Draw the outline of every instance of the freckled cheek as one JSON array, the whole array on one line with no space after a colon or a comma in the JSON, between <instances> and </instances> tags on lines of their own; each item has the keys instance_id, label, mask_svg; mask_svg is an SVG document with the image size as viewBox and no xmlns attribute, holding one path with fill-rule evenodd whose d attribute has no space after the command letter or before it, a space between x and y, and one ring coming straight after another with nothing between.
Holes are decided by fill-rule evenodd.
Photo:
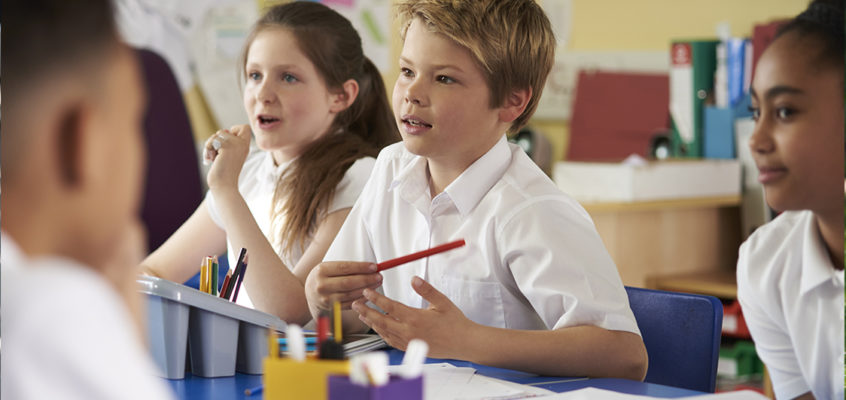
<instances>
[{"instance_id":1,"label":"freckled cheek","mask_svg":"<svg viewBox=\"0 0 846 400\"><path fill-rule=\"evenodd\" d=\"M399 82L395 86L392 94L392 104L395 112L398 113L401 111L400 108L402 104L403 94L405 90Z\"/></svg>"},{"instance_id":2,"label":"freckled cheek","mask_svg":"<svg viewBox=\"0 0 846 400\"><path fill-rule=\"evenodd\" d=\"M252 109L255 104L255 97L252 91L252 89L248 88L247 87L244 91L243 100L244 107L248 114L248 115L251 114Z\"/></svg>"},{"instance_id":3,"label":"freckled cheek","mask_svg":"<svg viewBox=\"0 0 846 400\"><path fill-rule=\"evenodd\" d=\"M438 125L444 129L451 131L455 134L456 129L464 125L461 117L462 113L457 108L446 106L448 107L439 107L436 113Z\"/></svg>"},{"instance_id":4,"label":"freckled cheek","mask_svg":"<svg viewBox=\"0 0 846 400\"><path fill-rule=\"evenodd\" d=\"M319 109L319 105L309 103L307 99L294 99L290 101L283 102L281 107L284 113L284 119L292 121L307 119L312 111Z\"/></svg>"}]
</instances>

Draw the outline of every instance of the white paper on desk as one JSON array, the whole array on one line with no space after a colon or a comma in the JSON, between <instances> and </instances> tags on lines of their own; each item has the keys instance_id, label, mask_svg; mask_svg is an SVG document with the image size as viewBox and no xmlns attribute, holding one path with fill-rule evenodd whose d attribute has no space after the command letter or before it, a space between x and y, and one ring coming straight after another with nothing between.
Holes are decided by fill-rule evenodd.
<instances>
[{"instance_id":1,"label":"white paper on desk","mask_svg":"<svg viewBox=\"0 0 846 400\"><path fill-rule=\"evenodd\" d=\"M486 381L485 386L492 390L492 394L483 396L478 398L489 400L509 400L531 398L535 398L556 393L540 387L516 383L476 374L471 381L470 385L476 385L482 383L479 381ZM466 399L477 399L477 397L469 397Z\"/></svg>"},{"instance_id":2,"label":"white paper on desk","mask_svg":"<svg viewBox=\"0 0 846 400\"><path fill-rule=\"evenodd\" d=\"M538 397L537 400L619 400L633 400L652 399L653 397L627 394L589 387L581 389L567 392L559 393L549 396Z\"/></svg>"},{"instance_id":3,"label":"white paper on desk","mask_svg":"<svg viewBox=\"0 0 846 400\"><path fill-rule=\"evenodd\" d=\"M695 396L687 398L687 400L768 400L768 397L756 392L749 390L744 390L740 391L737 391L722 393Z\"/></svg>"},{"instance_id":4,"label":"white paper on desk","mask_svg":"<svg viewBox=\"0 0 846 400\"><path fill-rule=\"evenodd\" d=\"M504 381L476 374L475 368L467 367L459 367L446 363L428 364L423 365L424 391L424 400L479 400L483 399L496 400L506 400L527 398L552 393L546 389ZM395 373L399 366L391 366L388 371Z\"/></svg>"},{"instance_id":5,"label":"white paper on desk","mask_svg":"<svg viewBox=\"0 0 846 400\"><path fill-rule=\"evenodd\" d=\"M656 399L657 397L628 394L615 392L607 390L589 387L578 390L550 395L552 396L537 397L533 400L633 400ZM754 391L744 390L744 391L710 394L684 398L687 400L764 400L768 398Z\"/></svg>"}]
</instances>

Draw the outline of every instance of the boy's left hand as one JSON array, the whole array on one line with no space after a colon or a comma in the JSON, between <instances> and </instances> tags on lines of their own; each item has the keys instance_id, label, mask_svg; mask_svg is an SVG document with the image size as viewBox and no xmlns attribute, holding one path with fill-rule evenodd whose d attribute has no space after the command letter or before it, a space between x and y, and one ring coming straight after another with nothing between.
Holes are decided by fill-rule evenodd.
<instances>
[{"instance_id":1,"label":"boy's left hand","mask_svg":"<svg viewBox=\"0 0 846 400\"><path fill-rule=\"evenodd\" d=\"M425 309L413 308L392 300L373 290L369 289L364 291L365 298L383 310L385 314L365 305L361 299L353 303L352 308L358 313L361 320L375 331L391 346L404 351L410 340L417 338L426 341L429 346L429 357L440 358L461 358L461 353L468 350L463 339L472 336L468 331L477 325L467 318L449 299L420 277L413 277L412 282L413 289L430 303L429 307Z\"/></svg>"}]
</instances>

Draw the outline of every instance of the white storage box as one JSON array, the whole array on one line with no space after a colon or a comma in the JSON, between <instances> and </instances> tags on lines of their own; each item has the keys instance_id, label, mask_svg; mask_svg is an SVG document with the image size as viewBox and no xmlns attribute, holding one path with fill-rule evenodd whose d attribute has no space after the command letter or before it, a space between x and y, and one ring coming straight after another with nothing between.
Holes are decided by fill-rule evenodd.
<instances>
[{"instance_id":1,"label":"white storage box","mask_svg":"<svg viewBox=\"0 0 846 400\"><path fill-rule=\"evenodd\" d=\"M726 160L709 159L705 160L681 160L626 163L559 162L554 166L553 175L554 180L560 189L577 200L586 203L609 202L632 202L730 196L740 196L741 184L741 168L738 160Z\"/></svg>"}]
</instances>

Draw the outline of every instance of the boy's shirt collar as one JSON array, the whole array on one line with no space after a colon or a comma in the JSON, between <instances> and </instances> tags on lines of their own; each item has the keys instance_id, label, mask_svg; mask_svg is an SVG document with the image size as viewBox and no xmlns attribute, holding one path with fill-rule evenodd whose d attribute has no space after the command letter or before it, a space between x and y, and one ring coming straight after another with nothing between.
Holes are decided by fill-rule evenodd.
<instances>
[{"instance_id":1,"label":"boy's shirt collar","mask_svg":"<svg viewBox=\"0 0 846 400\"><path fill-rule=\"evenodd\" d=\"M824 244L815 218L809 211L804 229L806 229L803 240L802 261L803 270L801 277L800 290L803 295L824 282L831 280L836 286L843 287L844 281L844 271L835 269Z\"/></svg>"},{"instance_id":2,"label":"boy's shirt collar","mask_svg":"<svg viewBox=\"0 0 846 400\"><path fill-rule=\"evenodd\" d=\"M442 196L450 199L462 217L466 217L504 174L510 164L512 153L504 134L488 151L472 164L451 183L445 189L436 199ZM389 191L399 190L399 196L422 212L430 209L430 205L435 199L430 198L427 174L427 158L420 156L415 156L413 160L400 171L389 187Z\"/></svg>"},{"instance_id":3,"label":"boy's shirt collar","mask_svg":"<svg viewBox=\"0 0 846 400\"><path fill-rule=\"evenodd\" d=\"M490 150L472 164L444 190L452 199L462 217L467 216L478 204L481 200L502 177L510 164L512 154L504 134Z\"/></svg>"},{"instance_id":4,"label":"boy's shirt collar","mask_svg":"<svg viewBox=\"0 0 846 400\"><path fill-rule=\"evenodd\" d=\"M413 156L410 162L399 171L389 187L388 192L397 190L400 198L412 205L423 214L428 214L430 199L428 187L427 170L427 158L420 156ZM411 154L407 149L403 148L404 152Z\"/></svg>"}]
</instances>

